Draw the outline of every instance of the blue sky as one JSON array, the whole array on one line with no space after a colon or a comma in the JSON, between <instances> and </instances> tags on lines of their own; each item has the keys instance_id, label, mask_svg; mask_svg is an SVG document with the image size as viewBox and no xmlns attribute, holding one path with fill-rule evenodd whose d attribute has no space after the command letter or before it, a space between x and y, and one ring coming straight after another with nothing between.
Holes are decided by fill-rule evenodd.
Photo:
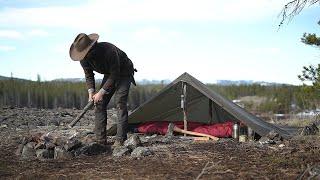
<instances>
[{"instance_id":1,"label":"blue sky","mask_svg":"<svg viewBox=\"0 0 320 180\"><path fill-rule=\"evenodd\" d=\"M319 49L307 46L299 41L304 32L320 33L320 26L316 24L319 19L319 7L307 8L290 22L278 30L278 15L287 0L231 0L227 1L217 0L120 0L116 1L104 0L69 1L23 0L0 0L0 75L9 76L12 72L15 77L30 79L36 79L38 73L45 80L51 80L57 78L76 78L84 76L79 62L73 62L69 56L69 48L76 35L81 32L88 33L94 32L100 34L100 41L111 42L126 52L139 71L136 75L136 79L154 79L158 80L165 79L172 80L184 72L188 72L203 82L213 83L217 80L248 80L300 84L297 75L302 71L302 66L319 63Z\"/></svg>"}]
</instances>

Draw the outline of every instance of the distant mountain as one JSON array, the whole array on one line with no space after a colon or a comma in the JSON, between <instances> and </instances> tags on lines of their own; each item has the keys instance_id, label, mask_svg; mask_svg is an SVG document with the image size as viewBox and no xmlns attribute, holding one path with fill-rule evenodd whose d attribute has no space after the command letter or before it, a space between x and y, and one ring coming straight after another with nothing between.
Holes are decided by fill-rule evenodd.
<instances>
[{"instance_id":1,"label":"distant mountain","mask_svg":"<svg viewBox=\"0 0 320 180\"><path fill-rule=\"evenodd\" d=\"M137 81L137 84L143 85L152 84L167 84L171 83L171 80L165 79L167 80L152 80L142 79L144 80Z\"/></svg>"},{"instance_id":2,"label":"distant mountain","mask_svg":"<svg viewBox=\"0 0 320 180\"><path fill-rule=\"evenodd\" d=\"M217 80L217 84L220 85L226 86L229 85L246 85L253 84L253 81L251 80L239 80L235 81L231 80Z\"/></svg>"},{"instance_id":3,"label":"distant mountain","mask_svg":"<svg viewBox=\"0 0 320 180\"><path fill-rule=\"evenodd\" d=\"M152 84L168 84L172 81L168 80L152 80L142 79L144 80L137 81L137 84L143 85ZM51 80L54 82L85 82L85 78L60 78L58 79ZM95 80L97 83L101 83L102 81L102 79L97 79Z\"/></svg>"},{"instance_id":4,"label":"distant mountain","mask_svg":"<svg viewBox=\"0 0 320 180\"><path fill-rule=\"evenodd\" d=\"M60 79L55 79L51 81L54 82L71 82L75 83L80 82L85 82L85 78L58 78ZM94 80L98 83L102 82L102 79L96 79Z\"/></svg>"},{"instance_id":5,"label":"distant mountain","mask_svg":"<svg viewBox=\"0 0 320 180\"><path fill-rule=\"evenodd\" d=\"M168 84L172 81L168 80L152 80L142 79L144 80L137 81L137 84L143 85L152 84ZM60 78L58 79L51 80L54 82L85 82L85 78ZM101 83L102 81L102 79L95 79L96 83Z\"/></svg>"},{"instance_id":6,"label":"distant mountain","mask_svg":"<svg viewBox=\"0 0 320 180\"><path fill-rule=\"evenodd\" d=\"M11 78L3 76L0 76L0 80L6 80L11 79Z\"/></svg>"},{"instance_id":7,"label":"distant mountain","mask_svg":"<svg viewBox=\"0 0 320 180\"><path fill-rule=\"evenodd\" d=\"M271 82L260 81L246 80L217 80L216 84L219 85L223 86L236 85L247 85L258 84L262 86L266 86L283 85L290 85L288 84L279 83ZM141 80L136 81L136 83L141 85L156 84L168 84L172 82L172 81L168 79L162 80L152 80L143 79ZM73 83L80 82L85 82L85 78L60 78L56 79L50 81L52 82L75 82ZM0 76L0 80L9 80L11 79L21 81L30 81L32 80L28 80L19 78L14 78L4 76ZM102 79L96 79L96 83L101 83L102 81Z\"/></svg>"},{"instance_id":8,"label":"distant mountain","mask_svg":"<svg viewBox=\"0 0 320 180\"><path fill-rule=\"evenodd\" d=\"M61 78L52 80L54 82L85 82L85 79L83 78Z\"/></svg>"},{"instance_id":9,"label":"distant mountain","mask_svg":"<svg viewBox=\"0 0 320 180\"><path fill-rule=\"evenodd\" d=\"M0 76L0 80L9 80L13 79L11 80L22 81L31 81L29 80L23 79L12 77Z\"/></svg>"},{"instance_id":10,"label":"distant mountain","mask_svg":"<svg viewBox=\"0 0 320 180\"><path fill-rule=\"evenodd\" d=\"M245 80L234 80L236 81L230 80L217 80L217 85L225 86L232 85L247 85L258 84L262 86L269 86L280 85L284 85L283 83L269 82L261 81Z\"/></svg>"}]
</instances>

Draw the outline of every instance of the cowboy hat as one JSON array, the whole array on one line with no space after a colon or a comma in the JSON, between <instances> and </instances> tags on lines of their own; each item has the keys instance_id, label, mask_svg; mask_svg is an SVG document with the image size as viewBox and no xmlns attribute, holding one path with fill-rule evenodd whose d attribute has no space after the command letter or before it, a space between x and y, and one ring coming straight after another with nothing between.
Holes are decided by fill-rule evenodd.
<instances>
[{"instance_id":1,"label":"cowboy hat","mask_svg":"<svg viewBox=\"0 0 320 180\"><path fill-rule=\"evenodd\" d=\"M99 35L94 33L92 34L86 35L85 33L81 33L79 34L78 34L71 46L70 49L69 53L72 60L77 61L83 60L84 58L91 48L97 41L99 37Z\"/></svg>"}]
</instances>

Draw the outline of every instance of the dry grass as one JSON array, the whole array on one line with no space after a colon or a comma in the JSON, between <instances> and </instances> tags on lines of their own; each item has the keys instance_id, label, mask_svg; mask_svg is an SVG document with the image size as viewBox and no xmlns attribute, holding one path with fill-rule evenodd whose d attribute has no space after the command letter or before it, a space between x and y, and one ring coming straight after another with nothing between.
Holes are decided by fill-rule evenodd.
<instances>
[{"instance_id":1,"label":"dry grass","mask_svg":"<svg viewBox=\"0 0 320 180\"><path fill-rule=\"evenodd\" d=\"M277 122L280 124L285 125L286 125L294 127L304 127L311 124L312 123L316 121L316 119L312 118L307 119L303 119L293 118L295 119L290 119Z\"/></svg>"}]
</instances>

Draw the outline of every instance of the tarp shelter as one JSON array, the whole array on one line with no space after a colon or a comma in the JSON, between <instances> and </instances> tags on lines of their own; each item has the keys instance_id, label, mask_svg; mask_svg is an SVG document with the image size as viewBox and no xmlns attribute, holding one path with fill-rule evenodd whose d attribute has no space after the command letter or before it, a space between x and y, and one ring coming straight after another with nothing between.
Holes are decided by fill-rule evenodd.
<instances>
[{"instance_id":1,"label":"tarp shelter","mask_svg":"<svg viewBox=\"0 0 320 180\"><path fill-rule=\"evenodd\" d=\"M271 124L257 117L218 93L210 89L204 84L192 76L187 73L184 73L153 97L134 110L129 116L129 124L135 124L153 121L168 121L172 122L177 121L183 121L183 114L181 108L181 95L183 91L183 84L186 85L186 92L187 116L188 122L197 122L209 124L219 123L227 121L241 122L252 128L257 133L262 136L266 135L273 130L283 137L288 138L292 136L292 132L287 129L281 128L273 124Z\"/></svg>"}]
</instances>

